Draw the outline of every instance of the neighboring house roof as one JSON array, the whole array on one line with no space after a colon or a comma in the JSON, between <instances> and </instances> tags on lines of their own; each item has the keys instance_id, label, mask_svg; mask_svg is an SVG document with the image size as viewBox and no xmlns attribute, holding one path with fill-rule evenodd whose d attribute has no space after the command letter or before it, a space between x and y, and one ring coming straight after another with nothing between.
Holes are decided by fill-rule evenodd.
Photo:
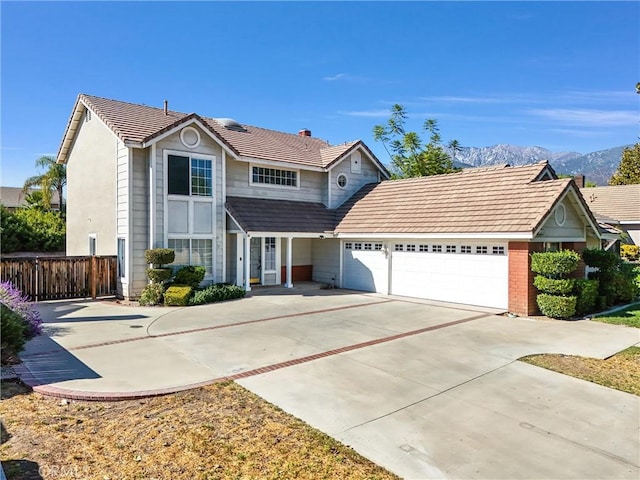
<instances>
[{"instance_id":1,"label":"neighboring house roof","mask_svg":"<svg viewBox=\"0 0 640 480\"><path fill-rule=\"evenodd\" d=\"M64 163L66 159L85 108L90 108L126 145L144 147L162 134L189 122L196 121L238 157L283 162L303 166L325 169L341 158L351 149L361 145L385 176L389 176L388 171L368 148L360 141L349 142L342 145L333 146L324 140L318 138L296 134L291 134L243 124L238 128L227 128L223 119L207 118L194 113L189 114L168 110L166 115L164 109L81 94L78 98L67 127L58 155L58 161Z\"/></svg>"},{"instance_id":2,"label":"neighboring house roof","mask_svg":"<svg viewBox=\"0 0 640 480\"><path fill-rule=\"evenodd\" d=\"M389 181L367 185L338 209L336 233L348 234L361 233L400 234L506 234L535 232L565 193L574 190L593 228L598 229L595 220L584 203L572 179L561 179L539 180L550 168L547 162L541 162L536 164L512 167L471 168L450 174Z\"/></svg>"},{"instance_id":3,"label":"neighboring house roof","mask_svg":"<svg viewBox=\"0 0 640 480\"><path fill-rule=\"evenodd\" d=\"M227 197L226 208L231 216L245 232L274 232L323 233L332 232L335 226L335 211L327 209L323 204L319 203L238 197Z\"/></svg>"},{"instance_id":4,"label":"neighboring house roof","mask_svg":"<svg viewBox=\"0 0 640 480\"><path fill-rule=\"evenodd\" d=\"M29 194L40 190L31 188L25 193L21 187L0 187L0 204L8 208L18 208L27 206L26 197ZM55 190L51 195L51 205L54 209L59 207L59 201L57 192Z\"/></svg>"},{"instance_id":5,"label":"neighboring house roof","mask_svg":"<svg viewBox=\"0 0 640 480\"><path fill-rule=\"evenodd\" d=\"M580 190L586 202L599 220L614 219L622 223L632 222L633 223L640 222L640 184L632 185L607 186L588 188L584 188Z\"/></svg>"}]
</instances>

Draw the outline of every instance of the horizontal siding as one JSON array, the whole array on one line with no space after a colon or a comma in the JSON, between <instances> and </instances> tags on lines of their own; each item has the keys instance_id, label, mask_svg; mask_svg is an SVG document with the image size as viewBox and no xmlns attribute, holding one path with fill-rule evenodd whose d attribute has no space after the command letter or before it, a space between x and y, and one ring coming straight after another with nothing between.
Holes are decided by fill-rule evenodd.
<instances>
[{"instance_id":1,"label":"horizontal siding","mask_svg":"<svg viewBox=\"0 0 640 480\"><path fill-rule=\"evenodd\" d=\"M147 285L146 266L144 255L145 250L149 248L149 200L148 150L138 149L133 149L131 180L131 245L132 251L130 288L134 297L138 297L142 290Z\"/></svg>"},{"instance_id":2,"label":"horizontal siding","mask_svg":"<svg viewBox=\"0 0 640 480\"><path fill-rule=\"evenodd\" d=\"M329 172L331 185L331 198L329 204L330 208L337 208L354 194L364 185L370 183L376 183L378 180L378 168L363 154L361 157L361 173L351 173L351 156L347 157L337 165ZM337 184L337 177L341 174L345 174L348 181L346 187L342 190Z\"/></svg>"},{"instance_id":3,"label":"horizontal siding","mask_svg":"<svg viewBox=\"0 0 640 480\"><path fill-rule=\"evenodd\" d=\"M249 178L249 164L228 159L226 172L227 180L227 196L253 197L318 203L322 203L326 200L324 192L326 191L326 174L322 172L316 172L299 170L299 189L272 186L264 187L250 185Z\"/></svg>"}]
</instances>

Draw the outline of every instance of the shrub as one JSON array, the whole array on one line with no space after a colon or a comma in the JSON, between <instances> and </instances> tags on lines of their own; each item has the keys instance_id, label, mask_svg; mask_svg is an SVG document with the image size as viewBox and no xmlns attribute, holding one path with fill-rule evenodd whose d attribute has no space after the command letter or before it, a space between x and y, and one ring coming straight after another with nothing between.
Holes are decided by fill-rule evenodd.
<instances>
[{"instance_id":1,"label":"shrub","mask_svg":"<svg viewBox=\"0 0 640 480\"><path fill-rule=\"evenodd\" d=\"M531 269L534 272L553 279L561 278L565 275L575 271L580 260L580 255L576 252L569 250L546 252L537 252L532 254Z\"/></svg>"},{"instance_id":2,"label":"shrub","mask_svg":"<svg viewBox=\"0 0 640 480\"><path fill-rule=\"evenodd\" d=\"M151 268L147 270L147 277L154 283L162 283L171 278L172 274L172 268Z\"/></svg>"},{"instance_id":3,"label":"shrub","mask_svg":"<svg viewBox=\"0 0 640 480\"><path fill-rule=\"evenodd\" d=\"M537 296L537 303L543 315L553 318L564 319L572 317L576 311L576 306L577 296L561 296L542 293Z\"/></svg>"},{"instance_id":4,"label":"shrub","mask_svg":"<svg viewBox=\"0 0 640 480\"><path fill-rule=\"evenodd\" d=\"M599 285L598 280L592 280L580 279L575 281L575 287L577 296L576 307L576 314L583 315L596 311L596 306L598 297Z\"/></svg>"},{"instance_id":5,"label":"shrub","mask_svg":"<svg viewBox=\"0 0 640 480\"><path fill-rule=\"evenodd\" d=\"M27 326L20 315L9 308L4 304L0 304L0 315L1 319L0 324L0 332L2 349L15 354L19 353L24 347L26 341L27 331Z\"/></svg>"},{"instance_id":6,"label":"shrub","mask_svg":"<svg viewBox=\"0 0 640 480\"><path fill-rule=\"evenodd\" d=\"M158 305L162 302L162 298L164 291L164 285L161 283L151 283L144 288L142 292L139 300L139 304L143 306L151 306Z\"/></svg>"},{"instance_id":7,"label":"shrub","mask_svg":"<svg viewBox=\"0 0 640 480\"><path fill-rule=\"evenodd\" d=\"M189 299L193 290L191 286L173 285L168 288L164 294L164 301L165 305L172 306L185 306L189 304Z\"/></svg>"},{"instance_id":8,"label":"shrub","mask_svg":"<svg viewBox=\"0 0 640 480\"><path fill-rule=\"evenodd\" d=\"M573 279L553 279L547 278L541 275L537 275L534 279L534 286L540 291L544 293L562 295L567 295L571 294L574 288L575 280Z\"/></svg>"},{"instance_id":9,"label":"shrub","mask_svg":"<svg viewBox=\"0 0 640 480\"><path fill-rule=\"evenodd\" d=\"M620 263L617 270L613 274L611 281L611 288L613 291L613 299L615 304L622 303L628 303L634 300L638 295L638 289L635 280L636 276L635 269L635 265L627 263Z\"/></svg>"},{"instance_id":10,"label":"shrub","mask_svg":"<svg viewBox=\"0 0 640 480\"><path fill-rule=\"evenodd\" d=\"M640 248L638 245L622 244L620 248L621 256L630 261L635 261L639 259L640 255Z\"/></svg>"},{"instance_id":11,"label":"shrub","mask_svg":"<svg viewBox=\"0 0 640 480\"><path fill-rule=\"evenodd\" d=\"M34 251L38 252L61 251L65 249L66 237L66 226L64 218L60 212L46 211L35 209L19 209L12 213L2 206L0 215L2 224L1 231L2 235L1 252L6 253L20 251Z\"/></svg>"},{"instance_id":12,"label":"shrub","mask_svg":"<svg viewBox=\"0 0 640 480\"><path fill-rule=\"evenodd\" d=\"M34 308L34 303L30 302L28 297L25 295L10 282L7 281L0 283L0 302L19 315L26 326L25 333L27 340L41 334L41 328L42 321L39 312Z\"/></svg>"},{"instance_id":13,"label":"shrub","mask_svg":"<svg viewBox=\"0 0 640 480\"><path fill-rule=\"evenodd\" d=\"M145 260L147 264L160 265L164 265L169 264L174 262L175 258L175 252L173 249L163 248L157 248L145 250Z\"/></svg>"},{"instance_id":14,"label":"shrub","mask_svg":"<svg viewBox=\"0 0 640 480\"><path fill-rule=\"evenodd\" d=\"M224 301L233 299L242 298L247 294L244 288L235 285L227 284L216 284L195 292L189 301L190 305L200 305L204 304Z\"/></svg>"},{"instance_id":15,"label":"shrub","mask_svg":"<svg viewBox=\"0 0 640 480\"><path fill-rule=\"evenodd\" d=\"M184 266L179 269L176 273L174 280L174 285L186 285L190 286L194 289L198 288L201 282L203 281L206 271L205 267L201 266Z\"/></svg>"},{"instance_id":16,"label":"shrub","mask_svg":"<svg viewBox=\"0 0 640 480\"><path fill-rule=\"evenodd\" d=\"M620 260L617 255L613 252L608 251L595 248L589 248L582 251L582 256L586 265L593 267L598 268L600 272L614 270L620 262Z\"/></svg>"}]
</instances>

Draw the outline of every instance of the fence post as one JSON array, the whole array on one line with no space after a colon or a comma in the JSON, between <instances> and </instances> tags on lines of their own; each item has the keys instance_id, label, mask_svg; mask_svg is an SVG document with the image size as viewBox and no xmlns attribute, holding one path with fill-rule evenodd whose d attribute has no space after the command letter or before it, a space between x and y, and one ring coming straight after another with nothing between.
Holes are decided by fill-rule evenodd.
<instances>
[{"instance_id":1,"label":"fence post","mask_svg":"<svg viewBox=\"0 0 640 480\"><path fill-rule=\"evenodd\" d=\"M97 289L98 277L97 258L94 254L92 257L91 255L90 272L90 286L91 296L94 301L97 297Z\"/></svg>"},{"instance_id":2,"label":"fence post","mask_svg":"<svg viewBox=\"0 0 640 480\"><path fill-rule=\"evenodd\" d=\"M39 302L39 293L40 287L39 283L40 283L39 273L40 267L38 258L36 255L35 262L35 281L34 292L35 302Z\"/></svg>"}]
</instances>

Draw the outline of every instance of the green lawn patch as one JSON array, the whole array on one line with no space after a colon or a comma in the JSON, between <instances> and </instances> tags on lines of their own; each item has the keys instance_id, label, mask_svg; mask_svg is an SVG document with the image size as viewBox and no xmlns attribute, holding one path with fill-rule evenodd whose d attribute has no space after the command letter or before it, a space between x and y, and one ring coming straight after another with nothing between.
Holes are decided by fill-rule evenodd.
<instances>
[{"instance_id":1,"label":"green lawn patch","mask_svg":"<svg viewBox=\"0 0 640 480\"><path fill-rule=\"evenodd\" d=\"M619 325L624 325L637 328L640 328L640 303L636 303L626 308L625 309L608 314L600 315L592 318L593 321L597 321L607 323Z\"/></svg>"}]
</instances>

